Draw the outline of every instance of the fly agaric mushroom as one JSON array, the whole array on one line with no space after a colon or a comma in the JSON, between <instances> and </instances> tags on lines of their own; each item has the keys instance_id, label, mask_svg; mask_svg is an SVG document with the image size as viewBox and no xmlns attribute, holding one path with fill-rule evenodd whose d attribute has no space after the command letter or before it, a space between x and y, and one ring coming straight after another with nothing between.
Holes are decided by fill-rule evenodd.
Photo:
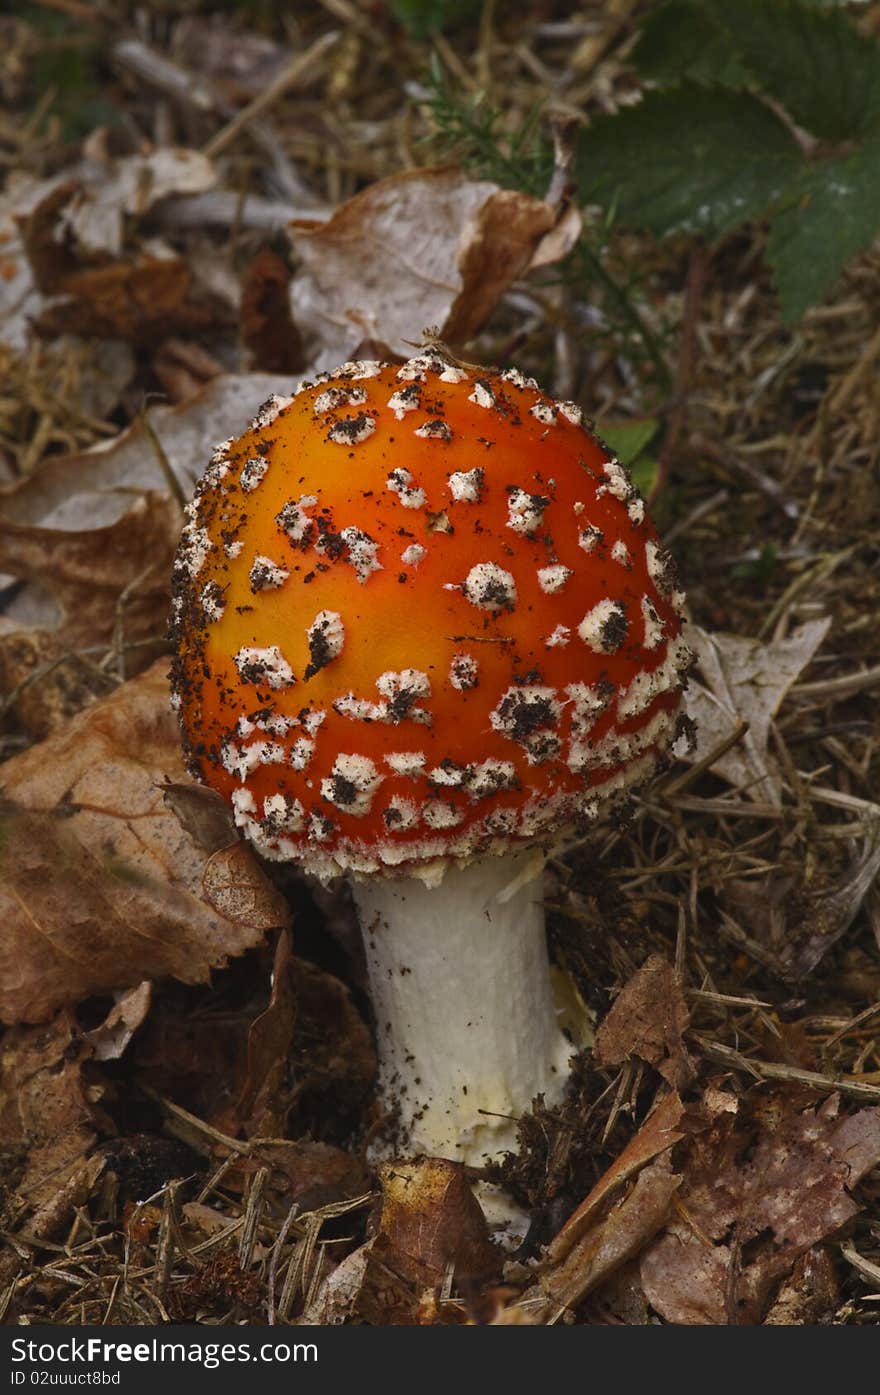
<instances>
[{"instance_id":1,"label":"fly agaric mushroom","mask_svg":"<svg viewBox=\"0 0 880 1395\"><path fill-rule=\"evenodd\" d=\"M396 1147L480 1164L514 1146L516 1121L540 1092L549 1104L561 1098L573 1049L557 1025L546 948L540 874L545 846L604 813L651 774L674 739L688 655L672 566L623 467L583 424L577 405L551 400L517 371L463 370L432 350L399 365L356 361L301 385L291 399L270 399L241 438L219 445L190 507L175 566L173 689L191 772L230 799L237 824L265 858L295 861L320 880L349 875L364 934L378 1041L381 1098L397 1121Z\"/></svg>"}]
</instances>

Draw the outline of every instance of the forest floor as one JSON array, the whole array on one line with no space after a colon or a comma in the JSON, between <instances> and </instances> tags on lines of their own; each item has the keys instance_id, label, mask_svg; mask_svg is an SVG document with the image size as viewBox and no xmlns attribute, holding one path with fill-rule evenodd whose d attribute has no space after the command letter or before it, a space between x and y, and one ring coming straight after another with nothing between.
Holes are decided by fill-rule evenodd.
<instances>
[{"instance_id":1,"label":"forest floor","mask_svg":"<svg viewBox=\"0 0 880 1395\"><path fill-rule=\"evenodd\" d=\"M856 257L826 301L784 326L757 225L716 244L607 230L589 208L574 231L564 189L520 196L519 214L544 217L558 244L540 267L518 246L510 270L455 284L458 236L492 193L474 174L436 170L469 150L446 145L429 63L465 104L483 92L498 109L499 183L511 137L538 106L564 120L628 104L637 90L627 49L645 4L483 6L480 19L420 37L406 7L322 0L279 20L271 6L148 6L41 0L0 17L0 520L3 838L0 857L0 1312L5 1323L331 1322L874 1323L880 1300L880 751L876 698L880 684L880 250ZM696 757L674 764L615 829L553 849L546 877L551 949L572 1040L583 1047L569 1098L521 1120L521 1148L497 1174L532 1222L524 1246L507 1256L490 1246L461 1169L435 1160L410 1165L421 1184L408 1199L365 1162L365 1141L377 1122L369 1010L352 912L344 892L313 892L297 874L264 869L178 791L185 780L166 692L168 576L184 500L216 440L234 434L260 402L316 366L450 325L452 347L470 361L517 366L585 410L632 464L688 595L689 639L699 658L687 703L701 730ZM356 322L342 311L357 263L380 240L401 260ZM384 206L351 206L345 248L314 230L357 194L387 180ZM443 285L425 286L402 256L416 242ZM469 229L492 266L501 234ZM147 874L159 864L168 883L160 897Z\"/></svg>"}]
</instances>

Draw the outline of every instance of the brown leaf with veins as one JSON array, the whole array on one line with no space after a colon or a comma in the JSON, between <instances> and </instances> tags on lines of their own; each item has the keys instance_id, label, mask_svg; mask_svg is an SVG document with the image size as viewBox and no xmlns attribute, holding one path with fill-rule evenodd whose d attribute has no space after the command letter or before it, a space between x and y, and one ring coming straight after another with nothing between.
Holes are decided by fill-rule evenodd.
<instances>
[{"instance_id":1,"label":"brown leaf with veins","mask_svg":"<svg viewBox=\"0 0 880 1395\"><path fill-rule=\"evenodd\" d=\"M868 1108L839 1121L839 1098L831 1097L818 1108L798 1112L781 1096L777 1108L768 1108L766 1093L748 1098L744 1119L729 1111L715 1112L712 1126L692 1136L682 1167L684 1181L679 1194L681 1213L640 1260L645 1293L653 1308L670 1323L759 1323L781 1280L787 1279L802 1256L847 1223L860 1209L848 1191L880 1158L880 1111Z\"/></svg>"},{"instance_id":2,"label":"brown leaf with veins","mask_svg":"<svg viewBox=\"0 0 880 1395\"><path fill-rule=\"evenodd\" d=\"M688 1009L672 965L660 954L651 956L622 989L596 1034L595 1059L599 1066L616 1066L635 1055L652 1066L676 1089L683 1089L693 1077L693 1067L681 1039L689 1024Z\"/></svg>"},{"instance_id":3,"label":"brown leaf with veins","mask_svg":"<svg viewBox=\"0 0 880 1395\"><path fill-rule=\"evenodd\" d=\"M188 983L206 982L211 970L259 942L268 929L287 923L288 908L246 848L217 852L207 859L162 800L162 782L184 777L177 725L169 704L165 660L73 719L63 732L7 762L3 770L2 846L0 850L0 1017L8 1022L45 1020L59 1007L89 996L132 988L147 978L174 977Z\"/></svg>"}]
</instances>

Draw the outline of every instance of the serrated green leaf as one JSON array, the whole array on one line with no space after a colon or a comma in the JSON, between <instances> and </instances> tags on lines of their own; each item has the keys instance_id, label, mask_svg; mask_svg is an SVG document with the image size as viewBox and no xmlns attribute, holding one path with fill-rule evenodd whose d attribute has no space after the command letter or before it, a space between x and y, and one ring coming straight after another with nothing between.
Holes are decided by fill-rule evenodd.
<instances>
[{"instance_id":1,"label":"serrated green leaf","mask_svg":"<svg viewBox=\"0 0 880 1395\"><path fill-rule=\"evenodd\" d=\"M835 282L848 259L869 246L880 231L880 138L873 138L851 156L818 164L804 173L795 186L796 198L772 220L768 251L782 305L784 318L789 323L799 318L809 306L820 301Z\"/></svg>"},{"instance_id":2,"label":"serrated green leaf","mask_svg":"<svg viewBox=\"0 0 880 1395\"><path fill-rule=\"evenodd\" d=\"M808 7L796 0L738 0L725 8L723 22L744 63L767 94L778 100L797 122L815 135L831 140L855 139L874 128L880 119L880 46L860 34L841 10Z\"/></svg>"},{"instance_id":3,"label":"serrated green leaf","mask_svg":"<svg viewBox=\"0 0 880 1395\"><path fill-rule=\"evenodd\" d=\"M783 122L763 102L749 94L685 83L675 90L649 93L639 104L613 116L600 116L581 134L577 162L577 178L581 200L614 209L619 221L662 234L673 232L701 234L712 240L772 208L803 165L803 155Z\"/></svg>"},{"instance_id":4,"label":"serrated green leaf","mask_svg":"<svg viewBox=\"0 0 880 1395\"><path fill-rule=\"evenodd\" d=\"M647 16L631 56L642 76L662 86L672 86L686 78L737 88L748 85L750 74L733 48L730 35L715 0L672 0Z\"/></svg>"},{"instance_id":5,"label":"serrated green leaf","mask_svg":"<svg viewBox=\"0 0 880 1395\"><path fill-rule=\"evenodd\" d=\"M880 47L855 29L841 7L806 3L802 0L671 0L648 16L632 55L642 75L666 87L688 78L729 87L757 87L781 103L799 124L818 136L833 140L853 139L876 127L880 118Z\"/></svg>"}]
</instances>

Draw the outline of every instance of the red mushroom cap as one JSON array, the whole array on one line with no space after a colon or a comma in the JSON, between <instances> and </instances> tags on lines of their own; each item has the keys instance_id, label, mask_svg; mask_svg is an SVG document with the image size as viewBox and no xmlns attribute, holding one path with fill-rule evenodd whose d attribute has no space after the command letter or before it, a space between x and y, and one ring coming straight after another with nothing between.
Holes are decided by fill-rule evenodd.
<instances>
[{"instance_id":1,"label":"red mushroom cap","mask_svg":"<svg viewBox=\"0 0 880 1395\"><path fill-rule=\"evenodd\" d=\"M440 859L460 859L552 837L649 776L674 737L689 652L683 641L672 565L624 468L586 428L575 404L554 402L517 371L464 370L426 352L403 366L354 362L301 387L293 399L269 401L243 436L218 447L189 511L175 566L173 690L192 773L231 799L237 822L265 856L295 860L322 877L347 871L412 873Z\"/></svg>"}]
</instances>

